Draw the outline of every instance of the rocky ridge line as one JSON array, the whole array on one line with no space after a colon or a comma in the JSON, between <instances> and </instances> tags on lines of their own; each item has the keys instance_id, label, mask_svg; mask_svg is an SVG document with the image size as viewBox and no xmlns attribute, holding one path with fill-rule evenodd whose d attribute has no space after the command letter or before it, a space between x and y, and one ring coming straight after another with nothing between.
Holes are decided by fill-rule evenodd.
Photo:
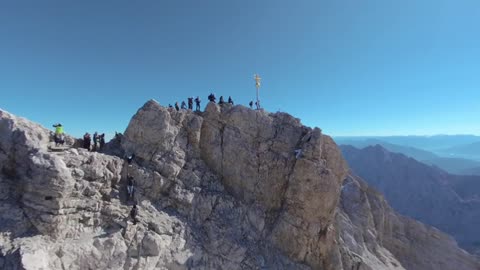
<instances>
[{"instance_id":1,"label":"rocky ridge line","mask_svg":"<svg viewBox=\"0 0 480 270\"><path fill-rule=\"evenodd\" d=\"M57 153L48 152L49 131L24 119L0 110L0 198L5 210L0 213L0 267L6 269L155 269L441 269L479 269L478 262L456 246L455 242L436 230L395 214L388 206L382 196L368 188L359 178L350 175L336 144L318 128L312 129L301 125L300 121L284 113L271 114L238 106L209 104L202 114L166 109L153 100L146 103L132 119L120 143L122 149L110 149L117 153L135 153L137 158L130 168L120 157L78 149ZM140 222L134 226L128 219L129 204L125 197L125 182L127 171L136 178ZM296 159L293 150L303 148L301 157Z\"/></svg>"}]
</instances>

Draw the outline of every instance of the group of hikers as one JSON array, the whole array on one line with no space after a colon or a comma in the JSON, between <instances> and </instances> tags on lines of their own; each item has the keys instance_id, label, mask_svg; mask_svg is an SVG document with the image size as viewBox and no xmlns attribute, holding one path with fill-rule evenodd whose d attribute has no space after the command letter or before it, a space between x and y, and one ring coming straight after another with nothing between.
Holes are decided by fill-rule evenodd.
<instances>
[{"instance_id":1,"label":"group of hikers","mask_svg":"<svg viewBox=\"0 0 480 270\"><path fill-rule=\"evenodd\" d=\"M83 148L84 148L90 151L101 151L103 148L105 144L105 134L103 133L99 135L98 132L95 132L93 136L93 147L91 147L91 144L92 140L91 136L88 132L84 134L83 139Z\"/></svg>"},{"instance_id":2,"label":"group of hikers","mask_svg":"<svg viewBox=\"0 0 480 270\"><path fill-rule=\"evenodd\" d=\"M83 148L88 149L86 150L97 151L102 150L105 144L105 133L99 134L96 131L93 136L93 147L91 147L92 139L91 140L91 136L87 131L83 137ZM54 142L56 147L64 145L65 143L64 129L62 124L58 123L53 125L55 129L54 138Z\"/></svg>"},{"instance_id":3,"label":"group of hikers","mask_svg":"<svg viewBox=\"0 0 480 270\"><path fill-rule=\"evenodd\" d=\"M195 99L192 97L187 98L187 102L186 104L185 101L182 101L180 107L177 101L174 105L173 107L171 104L169 104L169 108L174 108L178 111L181 109L187 109L187 104L188 102L188 110L193 110L193 102L195 102L196 106L196 111L200 111L201 109L201 100L198 95Z\"/></svg>"},{"instance_id":4,"label":"group of hikers","mask_svg":"<svg viewBox=\"0 0 480 270\"><path fill-rule=\"evenodd\" d=\"M174 108L178 111L182 109L183 110L192 110L193 112L193 103L195 102L196 106L195 111L200 111L201 109L201 100L198 95L195 99L192 97L187 98L187 102L184 101L183 100L179 106L179 102L175 102L174 105L169 104L168 107L170 108ZM223 104L229 104L234 105L234 102L230 95L228 99L225 103L224 97L220 96L218 104L222 105ZM211 102L216 103L216 97L214 93L210 93L210 95L208 95L208 100ZM254 103L255 104L256 108L260 109L258 102L249 101L249 106L252 110L253 108Z\"/></svg>"},{"instance_id":5,"label":"group of hikers","mask_svg":"<svg viewBox=\"0 0 480 270\"><path fill-rule=\"evenodd\" d=\"M249 102L249 106L252 110L253 108L254 103L255 105L258 111L259 108L260 110L260 106L258 102L255 102L255 103L252 101Z\"/></svg>"},{"instance_id":6,"label":"group of hikers","mask_svg":"<svg viewBox=\"0 0 480 270\"><path fill-rule=\"evenodd\" d=\"M101 150L105 144L105 133L99 135L97 132L94 133L93 138L93 146L91 149L91 144L92 140L91 136L88 132L83 135L83 148L94 151ZM180 106L176 101L173 107L170 103L168 106L170 108L174 108L178 111L181 109L187 109L193 111L193 104L195 101L195 111L201 111L201 100L199 96L195 97L197 98L191 97L187 98L187 103L184 101L182 101ZM63 126L59 123L53 125L55 128L55 132L54 141L56 146L63 145L65 142ZM233 100L230 95L227 102L224 101L224 97L220 96L218 104L222 105L227 103L233 105L235 104ZM216 97L214 93L210 93L208 96L208 100L211 102L216 103ZM260 109L258 102L249 101L249 106L252 110L255 103L256 108Z\"/></svg>"},{"instance_id":7,"label":"group of hikers","mask_svg":"<svg viewBox=\"0 0 480 270\"><path fill-rule=\"evenodd\" d=\"M127 170L127 192L128 200L134 200L134 194L135 190L134 185L135 187L135 181L133 176L128 173L128 169ZM137 223L137 218L138 210L136 206L135 202L130 211L130 216L134 225ZM131 167L132 163L135 158L135 154L133 153L129 155L126 158L128 164L128 168L129 168Z\"/></svg>"},{"instance_id":8,"label":"group of hikers","mask_svg":"<svg viewBox=\"0 0 480 270\"><path fill-rule=\"evenodd\" d=\"M220 96L218 104L222 105L223 104L227 103L233 105L234 105L233 99L232 99L230 95L227 102L225 102L223 96ZM212 93L208 96L208 100L211 102L216 103L216 98L214 93Z\"/></svg>"},{"instance_id":9,"label":"group of hikers","mask_svg":"<svg viewBox=\"0 0 480 270\"><path fill-rule=\"evenodd\" d=\"M105 144L105 133L99 134L96 131L93 135L93 147L92 144L92 137L88 132L83 135L83 148L84 148L90 151L98 151L102 150ZM201 100L198 95L196 98L192 97L187 98L187 102L182 101L180 106L177 101L173 107L170 103L168 108L174 108L178 111L181 109L193 110L193 104L195 101L195 111L201 111ZM55 131L54 141L56 146L63 145L65 141L63 126L59 123L54 125ZM134 177L129 174L127 169L127 192L128 200L134 201L135 183ZM138 209L135 201L130 211L130 216L134 224L136 224L138 220L137 219ZM227 104L235 105L233 100L230 95L225 103L224 97L220 96L218 104L220 105ZM129 168L135 158L135 154L131 154L126 157ZM216 97L214 93L210 93L207 99L211 102L216 103ZM250 101L249 106L252 110L254 103L257 109L261 109L257 102ZM301 154L301 150L296 150L295 153L297 160Z\"/></svg>"},{"instance_id":10,"label":"group of hikers","mask_svg":"<svg viewBox=\"0 0 480 270\"><path fill-rule=\"evenodd\" d=\"M87 132L83 137L83 148L93 151L102 150L105 144L105 133L99 135L96 131L93 136L93 148L91 148L91 135ZM57 147L65 143L64 129L62 124L58 123L53 125L54 129L55 127L54 140L55 146ZM135 181L133 177L127 172L127 192L128 200L134 200L135 185ZM134 224L136 224L138 220L137 219L138 209L135 202L130 212L130 216ZM126 157L127 161L129 168L135 158L135 154L132 154ZM116 133L116 137L120 134Z\"/></svg>"},{"instance_id":11,"label":"group of hikers","mask_svg":"<svg viewBox=\"0 0 480 270\"><path fill-rule=\"evenodd\" d=\"M135 188L134 190L135 181L134 179L131 175L127 175L127 190L128 200L134 200L134 194ZM134 225L135 224L137 223L137 218L138 210L136 206L136 203L134 202L133 206L130 212L130 216Z\"/></svg>"},{"instance_id":12,"label":"group of hikers","mask_svg":"<svg viewBox=\"0 0 480 270\"><path fill-rule=\"evenodd\" d=\"M232 99L230 95L227 102L225 102L223 96L220 96L218 104L222 105L223 104L227 103L233 105L234 105L233 99ZM208 100L211 102L216 103L216 98L214 93L212 93L208 96ZM250 101L249 104L249 106L252 110L253 108L254 103L256 107L258 109L260 109L259 103L257 102Z\"/></svg>"}]
</instances>

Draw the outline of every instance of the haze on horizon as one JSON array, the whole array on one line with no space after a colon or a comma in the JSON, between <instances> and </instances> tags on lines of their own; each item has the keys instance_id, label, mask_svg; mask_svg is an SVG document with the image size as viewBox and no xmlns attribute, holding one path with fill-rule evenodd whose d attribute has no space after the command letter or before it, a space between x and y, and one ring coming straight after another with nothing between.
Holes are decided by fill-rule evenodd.
<instances>
[{"instance_id":1,"label":"haze on horizon","mask_svg":"<svg viewBox=\"0 0 480 270\"><path fill-rule=\"evenodd\" d=\"M320 127L325 133L336 136L361 136L460 134L480 134L480 38L477 34L480 23L480 2L471 0L459 1L415 1L387 2L378 0L354 1L205 1L153 1L138 3L127 1L88 1L72 2L45 0L0 2L0 89L2 94L0 108L50 127L55 122L64 123L65 131L79 137L86 131L123 132L132 116L143 103L152 98L164 105L185 99L189 96L201 96L203 107L211 90L217 95L232 96L236 102L245 105L255 97L253 74L258 72L262 78L261 101L267 111L285 111L299 118L307 125Z\"/></svg>"}]
</instances>

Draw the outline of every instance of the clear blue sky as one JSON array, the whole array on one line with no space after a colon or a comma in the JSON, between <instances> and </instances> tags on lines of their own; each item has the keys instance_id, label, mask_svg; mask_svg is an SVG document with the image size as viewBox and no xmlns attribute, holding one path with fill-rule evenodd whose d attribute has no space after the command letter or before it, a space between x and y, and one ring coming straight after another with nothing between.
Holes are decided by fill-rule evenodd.
<instances>
[{"instance_id":1,"label":"clear blue sky","mask_svg":"<svg viewBox=\"0 0 480 270\"><path fill-rule=\"evenodd\" d=\"M261 101L268 111L287 111L311 126L319 126L326 134L337 135L480 134L480 0L409 0L397 1L343 0L282 1L276 0L248 1L182 1L122 1L79 1L0 1L0 107L48 126L56 122L63 123L67 132L80 136L86 131L123 132L131 117L144 102L152 98L165 105L199 94L204 101L211 90L219 95L231 95L237 103L247 104L255 95L253 74L258 72L262 78Z\"/></svg>"}]
</instances>

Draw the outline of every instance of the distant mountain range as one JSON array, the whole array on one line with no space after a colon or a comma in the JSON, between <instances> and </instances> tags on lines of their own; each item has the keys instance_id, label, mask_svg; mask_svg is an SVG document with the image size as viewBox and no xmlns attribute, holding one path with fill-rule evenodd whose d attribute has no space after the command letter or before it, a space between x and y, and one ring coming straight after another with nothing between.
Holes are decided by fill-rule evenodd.
<instances>
[{"instance_id":1,"label":"distant mountain range","mask_svg":"<svg viewBox=\"0 0 480 270\"><path fill-rule=\"evenodd\" d=\"M464 176L452 175L438 168L427 165L401 154L391 152L379 145L358 149L352 146L344 145L340 148L352 171L384 194L391 205L402 214L409 216L436 227L454 236L461 246L470 251L479 253L480 249L480 176Z\"/></svg>"},{"instance_id":2,"label":"distant mountain range","mask_svg":"<svg viewBox=\"0 0 480 270\"><path fill-rule=\"evenodd\" d=\"M426 164L438 167L452 174L472 175L480 175L480 160L464 158L466 156L475 158L475 147L478 147L478 153L480 153L480 143L470 143L470 148L463 146L458 146L437 150L433 152L428 151L423 148L416 148L411 146L399 145L388 142L389 140L402 141L399 137L381 137L383 140L376 138L352 137L338 137L334 140L340 145L351 145L357 148L363 148L369 146L380 145L391 152L400 153L413 158ZM426 144L429 145L441 145L436 143L444 142L455 143L453 142L465 141L472 136L468 135L466 138L462 135L459 139L448 138L448 139L443 138L442 140L436 137L426 137L421 139L416 137L413 141L417 143L421 141L429 141L425 138L430 138L434 141ZM410 136L406 136L406 138L410 138ZM408 139L403 140L408 142Z\"/></svg>"},{"instance_id":3,"label":"distant mountain range","mask_svg":"<svg viewBox=\"0 0 480 270\"><path fill-rule=\"evenodd\" d=\"M351 145L357 148L363 148L369 146L380 145L392 152L399 153L409 156L418 160L430 160L438 158L437 154L421 149L409 146L400 145L387 142L383 140L372 138L363 139L359 140L351 139L344 139L334 138L337 144L342 145L342 144L347 145Z\"/></svg>"},{"instance_id":4,"label":"distant mountain range","mask_svg":"<svg viewBox=\"0 0 480 270\"><path fill-rule=\"evenodd\" d=\"M476 160L480 160L480 141L459 145L443 149L437 150L438 153L454 157L461 157L468 158Z\"/></svg>"},{"instance_id":5,"label":"distant mountain range","mask_svg":"<svg viewBox=\"0 0 480 270\"><path fill-rule=\"evenodd\" d=\"M470 168L466 170L465 169L463 174L468 175L480 175L480 167L476 167L474 168Z\"/></svg>"},{"instance_id":6,"label":"distant mountain range","mask_svg":"<svg viewBox=\"0 0 480 270\"><path fill-rule=\"evenodd\" d=\"M411 147L428 151L435 153L440 150L441 151L451 148L458 147L463 145L467 145L480 142L480 136L470 135L437 135L433 136L340 136L334 137L335 140L344 143L341 141L362 141L372 139L379 140L387 143Z\"/></svg>"},{"instance_id":7,"label":"distant mountain range","mask_svg":"<svg viewBox=\"0 0 480 270\"><path fill-rule=\"evenodd\" d=\"M480 161L466 159L464 158L452 158L438 157L426 160L418 159L412 156L414 158L426 164L438 167L448 172L453 174L468 175L480 175ZM402 153L401 151L397 153ZM394 152L396 151L391 151Z\"/></svg>"}]
</instances>

